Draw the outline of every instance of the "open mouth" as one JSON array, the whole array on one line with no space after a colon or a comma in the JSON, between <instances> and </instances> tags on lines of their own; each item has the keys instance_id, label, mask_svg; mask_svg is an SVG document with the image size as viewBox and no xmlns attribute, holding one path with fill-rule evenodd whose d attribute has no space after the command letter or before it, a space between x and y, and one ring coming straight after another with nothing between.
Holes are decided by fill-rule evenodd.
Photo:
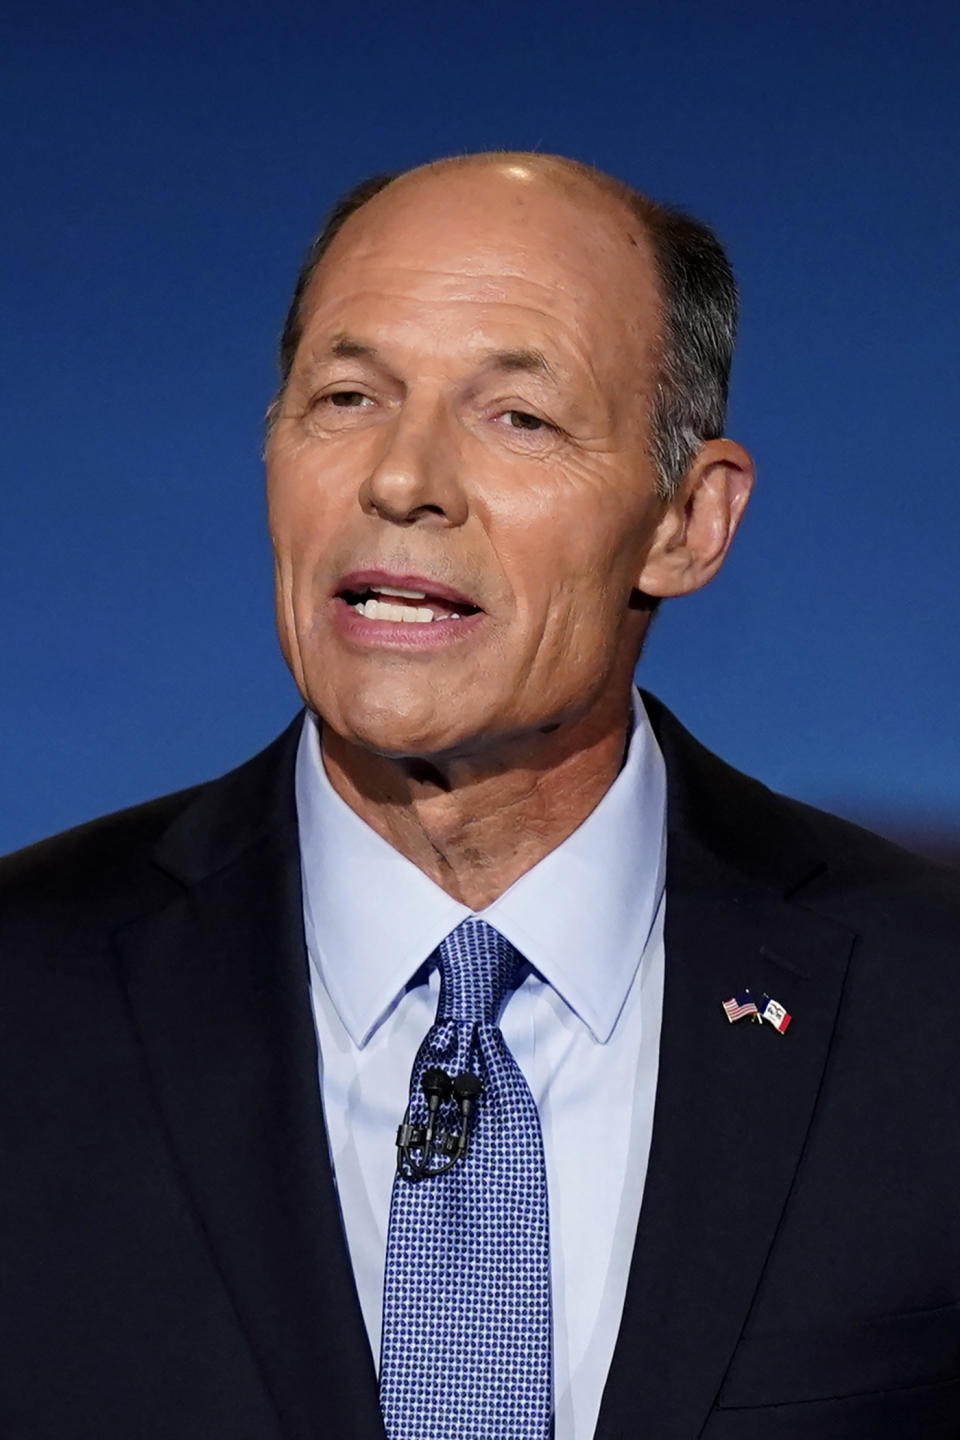
<instances>
[{"instance_id":1,"label":"open mouth","mask_svg":"<svg viewBox=\"0 0 960 1440\"><path fill-rule=\"evenodd\" d=\"M453 600L423 591L386 585L377 583L369 586L345 587L338 592L338 597L350 606L355 614L371 621L417 624L428 624L443 621L458 621L479 613L480 608L462 598Z\"/></svg>"}]
</instances>

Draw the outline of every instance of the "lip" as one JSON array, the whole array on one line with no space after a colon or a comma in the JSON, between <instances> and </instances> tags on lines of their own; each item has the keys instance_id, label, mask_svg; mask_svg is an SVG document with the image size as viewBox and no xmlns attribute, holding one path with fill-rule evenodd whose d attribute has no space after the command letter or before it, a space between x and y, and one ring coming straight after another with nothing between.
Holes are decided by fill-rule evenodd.
<instances>
[{"instance_id":1,"label":"lip","mask_svg":"<svg viewBox=\"0 0 960 1440\"><path fill-rule=\"evenodd\" d=\"M446 585L426 577L407 573L397 574L375 569L363 569L347 573L336 584L334 595L338 599L345 590L373 589L380 585L418 591L454 604L461 604L483 611L476 600ZM369 628L379 622L363 622Z\"/></svg>"}]
</instances>

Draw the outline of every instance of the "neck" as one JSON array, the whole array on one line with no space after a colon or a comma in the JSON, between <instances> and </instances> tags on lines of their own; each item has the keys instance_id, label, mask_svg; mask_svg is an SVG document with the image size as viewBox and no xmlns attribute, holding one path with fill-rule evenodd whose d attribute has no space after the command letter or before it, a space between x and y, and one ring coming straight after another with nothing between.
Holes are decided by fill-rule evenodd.
<instances>
[{"instance_id":1,"label":"neck","mask_svg":"<svg viewBox=\"0 0 960 1440\"><path fill-rule=\"evenodd\" d=\"M325 770L336 792L364 821L447 892L474 911L482 910L572 833L593 810L614 781L624 759L629 716L622 705L604 722L560 724L548 734L525 737L495 753L440 762L432 758L390 758L355 747L324 725L321 733Z\"/></svg>"}]
</instances>

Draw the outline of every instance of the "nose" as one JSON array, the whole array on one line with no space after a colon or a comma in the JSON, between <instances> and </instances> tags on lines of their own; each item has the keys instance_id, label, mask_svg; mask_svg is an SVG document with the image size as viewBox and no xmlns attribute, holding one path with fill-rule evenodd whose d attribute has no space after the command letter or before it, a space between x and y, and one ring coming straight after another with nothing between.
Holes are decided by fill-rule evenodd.
<instances>
[{"instance_id":1,"label":"nose","mask_svg":"<svg viewBox=\"0 0 960 1440\"><path fill-rule=\"evenodd\" d=\"M361 485L359 499L364 512L402 526L424 523L447 526L463 525L469 509L461 475L461 464L448 419L438 404L431 410L405 408L385 431L384 442L373 467Z\"/></svg>"}]
</instances>

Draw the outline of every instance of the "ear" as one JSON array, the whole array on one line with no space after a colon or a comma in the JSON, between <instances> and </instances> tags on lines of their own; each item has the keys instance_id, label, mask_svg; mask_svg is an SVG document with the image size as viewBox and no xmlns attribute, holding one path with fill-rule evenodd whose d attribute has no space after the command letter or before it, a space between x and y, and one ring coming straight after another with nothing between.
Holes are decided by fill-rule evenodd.
<instances>
[{"instance_id":1,"label":"ear","mask_svg":"<svg viewBox=\"0 0 960 1440\"><path fill-rule=\"evenodd\" d=\"M705 442L695 457L674 497L667 502L644 561L644 566L636 587L649 596L661 598L677 596L700 589L714 577L723 563L749 499L754 480L754 467L750 455L736 442L723 438Z\"/></svg>"}]
</instances>

